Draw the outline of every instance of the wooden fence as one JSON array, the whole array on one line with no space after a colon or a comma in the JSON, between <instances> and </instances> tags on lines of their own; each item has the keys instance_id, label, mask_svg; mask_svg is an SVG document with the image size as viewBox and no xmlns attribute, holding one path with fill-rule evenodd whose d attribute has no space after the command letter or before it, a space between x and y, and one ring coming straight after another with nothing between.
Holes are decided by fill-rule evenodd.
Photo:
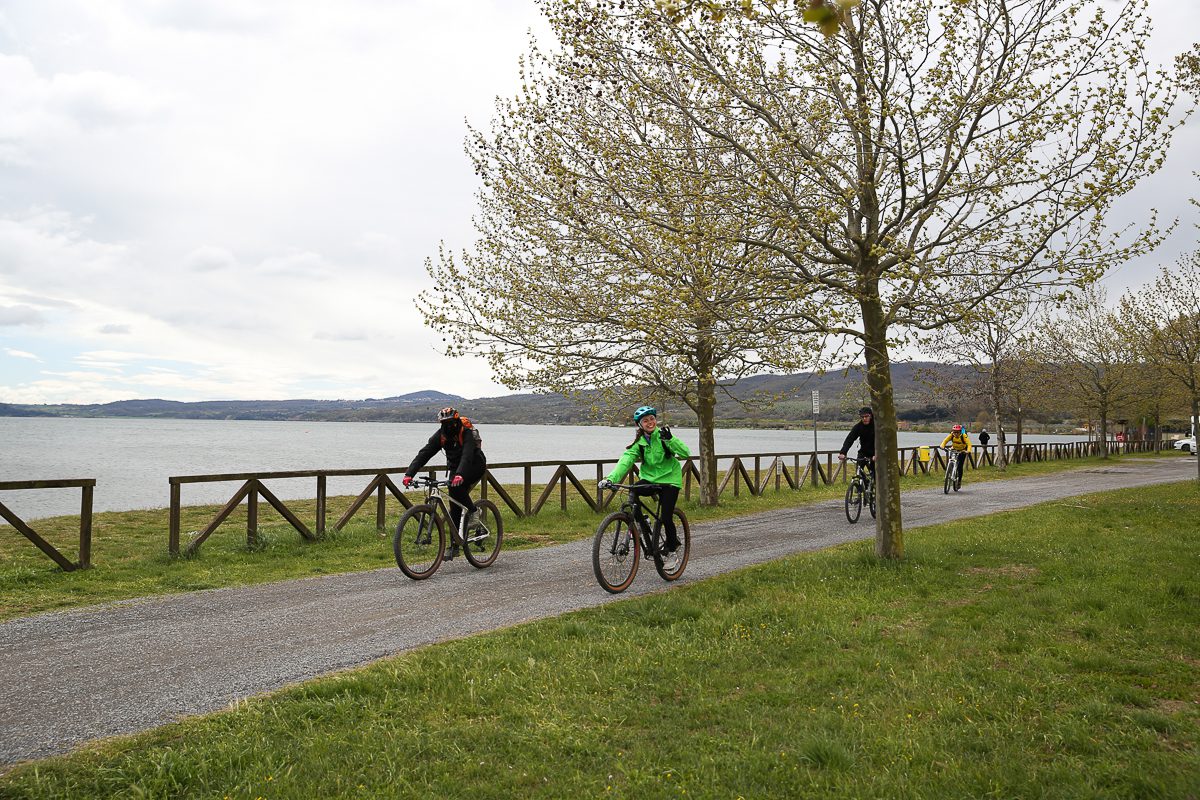
<instances>
[{"instance_id":1,"label":"wooden fence","mask_svg":"<svg viewBox=\"0 0 1200 800\"><path fill-rule=\"evenodd\" d=\"M64 570L68 572L78 569L89 569L91 564L92 511L94 490L96 479L67 479L62 480L0 482L0 490L18 490L64 488L80 488L82 492L80 517L79 560L73 563L56 548L44 539L25 521L0 501L0 516Z\"/></svg>"},{"instance_id":2,"label":"wooden fence","mask_svg":"<svg viewBox=\"0 0 1200 800\"><path fill-rule=\"evenodd\" d=\"M377 529L384 530L387 498L390 493L405 509L413 504L393 478L404 474L406 467L378 469L290 471L170 477L170 525L168 549L172 555L180 555L182 492L183 484L241 481L240 486L207 526L191 537L185 550L193 554L244 500L247 507L247 544L253 546L257 535L259 498L265 499L306 540L320 539L327 529L327 482L330 477L371 477L368 483L334 525L333 530L341 530L373 496ZM595 483L605 476L617 459L510 462L490 463L480 484L480 496L487 499L492 492L517 517L532 517L545 508L557 491L559 508L566 510L570 486L594 512L606 508L617 493L594 490ZM839 462L836 450L718 455L718 497L731 490L735 498L745 491L757 497L772 486L777 492L786 484L790 489L847 482L853 462ZM265 480L316 478L315 526L311 529L266 487ZM1072 442L1005 445L1009 460L1049 461L1098 455L1100 442ZM920 475L945 468L945 453L935 446L916 446L899 448L900 474ZM685 497L690 499L699 486L698 458L692 457L682 461ZM521 496L515 499L494 474L501 470L521 470ZM967 462L970 468L995 464L997 445L976 448ZM1161 449L1161 445L1153 442L1110 443L1110 452L1140 452ZM534 470L554 469L550 478L543 484L534 478ZM445 466L424 468L431 476L446 470Z\"/></svg>"}]
</instances>

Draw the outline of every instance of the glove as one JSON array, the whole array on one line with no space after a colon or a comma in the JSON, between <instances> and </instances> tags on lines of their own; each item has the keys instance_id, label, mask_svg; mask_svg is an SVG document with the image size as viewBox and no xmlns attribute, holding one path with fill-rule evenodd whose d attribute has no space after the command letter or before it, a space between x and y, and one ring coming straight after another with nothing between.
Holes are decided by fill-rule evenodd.
<instances>
[{"instance_id":1,"label":"glove","mask_svg":"<svg viewBox=\"0 0 1200 800\"><path fill-rule=\"evenodd\" d=\"M669 427L664 425L660 429L661 433L660 436L663 441L668 441L672 439L673 435Z\"/></svg>"},{"instance_id":2,"label":"glove","mask_svg":"<svg viewBox=\"0 0 1200 800\"><path fill-rule=\"evenodd\" d=\"M606 479L602 479L597 482L597 488L602 490L606 489L610 489L613 485L612 481Z\"/></svg>"},{"instance_id":3,"label":"glove","mask_svg":"<svg viewBox=\"0 0 1200 800\"><path fill-rule=\"evenodd\" d=\"M464 481L463 477L460 475L455 475L450 482L451 487L456 487L461 486Z\"/></svg>"},{"instance_id":4,"label":"glove","mask_svg":"<svg viewBox=\"0 0 1200 800\"><path fill-rule=\"evenodd\" d=\"M413 482L413 477L409 475L405 475L402 480L402 483L405 488L410 488Z\"/></svg>"}]
</instances>

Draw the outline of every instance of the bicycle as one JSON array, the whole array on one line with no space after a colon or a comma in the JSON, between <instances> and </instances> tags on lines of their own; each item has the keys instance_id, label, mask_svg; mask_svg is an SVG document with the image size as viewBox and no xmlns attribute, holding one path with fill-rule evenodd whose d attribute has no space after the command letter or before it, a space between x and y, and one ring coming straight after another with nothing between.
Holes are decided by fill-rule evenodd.
<instances>
[{"instance_id":1,"label":"bicycle","mask_svg":"<svg viewBox=\"0 0 1200 800\"><path fill-rule=\"evenodd\" d=\"M857 522L861 514L863 503L867 502L872 518L876 517L876 501L874 477L867 467L870 462L869 458L860 458L856 459L857 466L856 471L848 486L845 498L845 507L847 519L853 524Z\"/></svg>"},{"instance_id":2,"label":"bicycle","mask_svg":"<svg viewBox=\"0 0 1200 800\"><path fill-rule=\"evenodd\" d=\"M481 569L490 566L497 558L503 538L502 524L499 511L495 504L485 499L475 501L478 519L472 531L465 530L471 514L466 507L451 497L442 497L441 489L450 485L449 481L419 476L414 482L417 487L425 489L425 502L414 505L403 514L397 526L393 541L393 549L398 567L411 579L420 580L430 577L444 560L455 557L453 553L446 558L447 532L449 528L452 547L461 547L465 559L474 567ZM460 508L460 524L455 530L446 501Z\"/></svg>"},{"instance_id":3,"label":"bicycle","mask_svg":"<svg viewBox=\"0 0 1200 800\"><path fill-rule=\"evenodd\" d=\"M603 589L611 593L621 593L631 585L638 571L639 559L644 552L652 557L658 574L668 582L677 580L683 573L690 555L690 528L686 515L676 507L673 514L680 543L679 547L671 554L664 554L665 540L661 515L661 500L652 485L616 484L604 481L597 486L601 489L626 490L629 494L618 511L611 513L598 526L593 543L593 565L595 577ZM652 510L641 503L640 497L654 495L658 501Z\"/></svg>"},{"instance_id":4,"label":"bicycle","mask_svg":"<svg viewBox=\"0 0 1200 800\"><path fill-rule=\"evenodd\" d=\"M946 453L947 461L946 472L944 480L944 494L948 494L952 488L957 493L961 487L962 480L960 460L951 447L944 448Z\"/></svg>"}]
</instances>

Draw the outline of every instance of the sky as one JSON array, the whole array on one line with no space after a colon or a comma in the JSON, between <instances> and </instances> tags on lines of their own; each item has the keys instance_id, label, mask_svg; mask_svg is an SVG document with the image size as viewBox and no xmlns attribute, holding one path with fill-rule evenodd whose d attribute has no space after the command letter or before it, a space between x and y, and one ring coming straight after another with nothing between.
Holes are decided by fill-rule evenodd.
<instances>
[{"instance_id":1,"label":"sky","mask_svg":"<svg viewBox=\"0 0 1200 800\"><path fill-rule=\"evenodd\" d=\"M546 35L532 0L341 0L203 0L0 0L0 403L95 403L153 397L176 400L388 397L431 388L472 398L506 393L481 359L445 359L413 303L429 282L423 266L443 242L455 251L472 245L477 183L463 149L467 121L486 130L496 96L509 97L519 89L518 62L531 33ZM1186 199L1200 194L1200 120L1180 132L1163 171L1121 203L1117 215L1140 220L1151 205L1182 225L1153 257L1118 267L1105 281L1112 298L1148 282L1162 265L1197 247L1196 213ZM1167 62L1199 37L1200 7L1192 0L1151 0L1155 56Z\"/></svg>"}]
</instances>

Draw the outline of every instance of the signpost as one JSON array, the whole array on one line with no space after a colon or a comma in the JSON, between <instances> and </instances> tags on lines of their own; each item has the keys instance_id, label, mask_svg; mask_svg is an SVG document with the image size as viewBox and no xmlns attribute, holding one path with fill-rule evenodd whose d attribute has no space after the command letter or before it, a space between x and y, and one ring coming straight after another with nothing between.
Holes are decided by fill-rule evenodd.
<instances>
[{"instance_id":1,"label":"signpost","mask_svg":"<svg viewBox=\"0 0 1200 800\"><path fill-rule=\"evenodd\" d=\"M817 417L819 413L820 403L819 390L812 390L813 427L814 437L814 454L818 451L817 440Z\"/></svg>"}]
</instances>

